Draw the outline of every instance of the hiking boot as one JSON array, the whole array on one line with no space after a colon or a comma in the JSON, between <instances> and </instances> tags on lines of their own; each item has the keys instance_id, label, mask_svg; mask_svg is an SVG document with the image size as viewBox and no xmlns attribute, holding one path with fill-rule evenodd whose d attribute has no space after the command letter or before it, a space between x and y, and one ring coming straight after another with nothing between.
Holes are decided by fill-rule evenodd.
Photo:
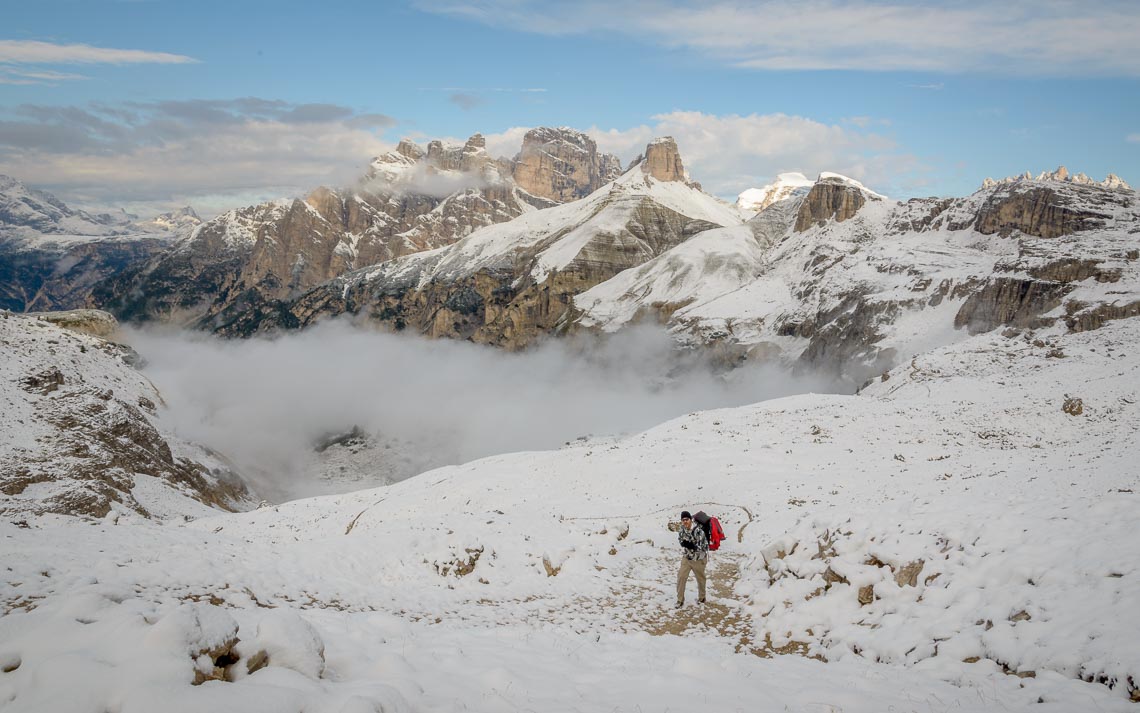
<instances>
[{"instance_id":1,"label":"hiking boot","mask_svg":"<svg viewBox=\"0 0 1140 713\"><path fill-rule=\"evenodd\" d=\"M678 609L682 608L684 603L683 601L677 601L674 608Z\"/></svg>"}]
</instances>

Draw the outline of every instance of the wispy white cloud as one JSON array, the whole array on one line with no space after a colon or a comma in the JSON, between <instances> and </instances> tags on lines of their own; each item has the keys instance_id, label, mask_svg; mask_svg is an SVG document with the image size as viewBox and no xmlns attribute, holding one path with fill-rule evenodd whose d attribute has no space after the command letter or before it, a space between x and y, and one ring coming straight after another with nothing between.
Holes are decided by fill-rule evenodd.
<instances>
[{"instance_id":1,"label":"wispy white cloud","mask_svg":"<svg viewBox=\"0 0 1140 713\"><path fill-rule=\"evenodd\" d=\"M67 73L43 69L27 69L16 66L0 65L0 84L19 85L54 84L58 82L86 79L86 76L72 73Z\"/></svg>"},{"instance_id":2,"label":"wispy white cloud","mask_svg":"<svg viewBox=\"0 0 1140 713\"><path fill-rule=\"evenodd\" d=\"M746 4L731 0L632 0L620 3L604 0L584 0L572 3L548 3L537 0L417 0L419 9L495 26L550 35L605 33L624 35L674 48L685 48L738 67L765 70L864 70L877 71L974 72L1040 76L1140 75L1140 3L1123 0L1009 0L1000 4L982 0L959 0L953 3L933 4L908 0L760 0Z\"/></svg>"},{"instance_id":3,"label":"wispy white cloud","mask_svg":"<svg viewBox=\"0 0 1140 713\"><path fill-rule=\"evenodd\" d=\"M911 88L930 91L939 91L944 90L945 84L941 82L936 83L914 84L907 85Z\"/></svg>"},{"instance_id":4,"label":"wispy white cloud","mask_svg":"<svg viewBox=\"0 0 1140 713\"><path fill-rule=\"evenodd\" d=\"M96 47L84 44L57 44L48 42L29 40L0 40L0 63L17 64L141 64L149 63L172 64L194 63L199 60L183 55L143 50Z\"/></svg>"},{"instance_id":5,"label":"wispy white cloud","mask_svg":"<svg viewBox=\"0 0 1140 713\"><path fill-rule=\"evenodd\" d=\"M1140 143L1140 133L1129 134L1126 138L1126 141L1130 143Z\"/></svg>"},{"instance_id":6,"label":"wispy white cloud","mask_svg":"<svg viewBox=\"0 0 1140 713\"><path fill-rule=\"evenodd\" d=\"M330 104L300 104L250 97L230 100L193 100L74 106L21 105L0 113L0 171L60 193L65 200L89 205L128 204L146 214L148 204L157 209L190 202L207 213L237 205L251 198L302 194L319 185L344 185L362 175L370 158L392 148L378 133L396 122L390 117Z\"/></svg>"}]
</instances>

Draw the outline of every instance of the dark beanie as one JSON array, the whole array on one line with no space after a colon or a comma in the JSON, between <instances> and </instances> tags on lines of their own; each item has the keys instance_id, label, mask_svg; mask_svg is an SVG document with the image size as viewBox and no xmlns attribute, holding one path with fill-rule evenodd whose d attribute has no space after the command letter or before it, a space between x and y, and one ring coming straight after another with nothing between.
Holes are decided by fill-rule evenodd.
<instances>
[{"instance_id":1,"label":"dark beanie","mask_svg":"<svg viewBox=\"0 0 1140 713\"><path fill-rule=\"evenodd\" d=\"M681 519L691 519L691 516L690 512L686 510L681 512Z\"/></svg>"}]
</instances>

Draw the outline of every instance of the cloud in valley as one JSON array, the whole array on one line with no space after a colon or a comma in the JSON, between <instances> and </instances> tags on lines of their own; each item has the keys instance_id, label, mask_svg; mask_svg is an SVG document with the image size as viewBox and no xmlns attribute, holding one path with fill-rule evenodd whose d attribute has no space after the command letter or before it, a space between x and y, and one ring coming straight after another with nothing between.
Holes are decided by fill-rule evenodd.
<instances>
[{"instance_id":1,"label":"cloud in valley","mask_svg":"<svg viewBox=\"0 0 1140 713\"><path fill-rule=\"evenodd\" d=\"M554 448L579 436L615 434L640 430L694 410L742 404L793 393L836 389L836 385L823 380L797 380L774 368L741 369L728 381L716 376L700 358L679 358L668 335L656 329L634 329L597 346L559 339L519 355L468 343L377 333L334 322L274 339L224 341L198 334L134 332L130 340L149 363L144 372L156 383L171 409L165 417L181 434L226 453L246 472L259 472L262 492L309 493L312 485L299 482L301 467L320 438L355 427L412 445L425 466L465 461L497 453Z\"/></svg>"}]
</instances>

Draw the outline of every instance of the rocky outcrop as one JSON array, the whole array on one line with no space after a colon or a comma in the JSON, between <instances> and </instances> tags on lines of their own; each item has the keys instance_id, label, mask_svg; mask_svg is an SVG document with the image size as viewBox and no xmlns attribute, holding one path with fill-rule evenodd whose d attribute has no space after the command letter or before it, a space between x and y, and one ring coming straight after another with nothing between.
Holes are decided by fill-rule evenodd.
<instances>
[{"instance_id":1,"label":"rocky outcrop","mask_svg":"<svg viewBox=\"0 0 1140 713\"><path fill-rule=\"evenodd\" d=\"M522 189L533 195L561 203L582 198L620 175L620 160L611 154L599 154L595 141L583 133L564 127L558 129L541 127L528 131L524 136L522 148L513 160L512 177Z\"/></svg>"},{"instance_id":2,"label":"rocky outcrop","mask_svg":"<svg viewBox=\"0 0 1140 713\"><path fill-rule=\"evenodd\" d=\"M641 165L642 170L653 178L662 181L686 181L687 177L676 142L670 135L651 141L647 146L644 160Z\"/></svg>"},{"instance_id":3,"label":"rocky outcrop","mask_svg":"<svg viewBox=\"0 0 1140 713\"><path fill-rule=\"evenodd\" d=\"M8 515L53 513L101 518L114 511L158 518L203 511L203 505L228 510L246 507L251 499L242 482L218 458L162 432L156 417L161 398L147 379L127 364L138 359L129 348L62 328L43 319L4 313L0 318L0 342L4 343L5 359L0 360L0 395L4 404L5 428L0 431L0 512Z\"/></svg>"},{"instance_id":4,"label":"rocky outcrop","mask_svg":"<svg viewBox=\"0 0 1140 713\"><path fill-rule=\"evenodd\" d=\"M1000 277L989 281L978 291L969 296L956 315L954 321L954 328L966 328L971 335L988 331L1000 326L1036 328L1048 324L1039 317L1060 305L1063 298L1072 289L1065 284L1046 281Z\"/></svg>"},{"instance_id":5,"label":"rocky outcrop","mask_svg":"<svg viewBox=\"0 0 1140 713\"><path fill-rule=\"evenodd\" d=\"M27 313L28 317L38 319L72 331L105 339L111 338L118 331L118 321L110 314L101 310L81 309L55 312Z\"/></svg>"},{"instance_id":6,"label":"rocky outcrop","mask_svg":"<svg viewBox=\"0 0 1140 713\"><path fill-rule=\"evenodd\" d=\"M821 226L832 219L840 223L853 217L869 198L874 199L860 184L843 177L823 177L814 184L801 205L794 228L795 232L803 232L813 226Z\"/></svg>"},{"instance_id":7,"label":"rocky outcrop","mask_svg":"<svg viewBox=\"0 0 1140 713\"><path fill-rule=\"evenodd\" d=\"M1042 238L1053 238L1104 226L1110 215L1097 210L1081 209L1069 206L1063 195L1048 187L1034 187L1028 190L999 190L983 205L977 216L974 226L978 232L987 235L996 233L1006 238L1015 231Z\"/></svg>"}]
</instances>

